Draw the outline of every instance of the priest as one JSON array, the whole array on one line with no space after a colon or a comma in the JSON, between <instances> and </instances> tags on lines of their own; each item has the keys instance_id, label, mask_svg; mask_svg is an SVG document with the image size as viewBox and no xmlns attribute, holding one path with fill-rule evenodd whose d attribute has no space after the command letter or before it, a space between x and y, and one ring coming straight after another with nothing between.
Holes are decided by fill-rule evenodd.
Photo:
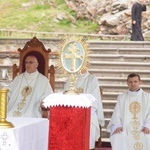
<instances>
[{"instance_id":1,"label":"priest","mask_svg":"<svg viewBox=\"0 0 150 150\"><path fill-rule=\"evenodd\" d=\"M142 20L142 12L147 10L146 9L147 0L139 0L133 4L131 13L132 19L132 28L131 41L144 41L144 38L142 34L141 24Z\"/></svg>"},{"instance_id":2,"label":"priest","mask_svg":"<svg viewBox=\"0 0 150 150\"><path fill-rule=\"evenodd\" d=\"M97 100L93 107L92 106L91 113L90 131L90 140L89 149L94 149L95 147L95 142L98 141L98 140L100 136L100 126L104 126L104 116L102 103L100 89L98 81L96 77L97 76L95 76L87 71L88 70L85 70L80 73L82 74L78 74L77 77L77 81L75 83L75 87L77 91L83 93L92 94L96 99ZM69 78L68 79L64 87L64 91L67 91L69 88L69 83L70 85Z\"/></svg>"},{"instance_id":3,"label":"priest","mask_svg":"<svg viewBox=\"0 0 150 150\"><path fill-rule=\"evenodd\" d=\"M110 132L110 139L112 147L113 150L133 150L131 149L148 150L150 147L150 98L150 94L142 90L140 86L141 82L140 76L137 74L133 73L128 75L127 80L127 84L129 88L128 91L124 92L124 93L119 95L117 99L117 103L114 110L113 114L107 128L107 131Z\"/></svg>"},{"instance_id":4,"label":"priest","mask_svg":"<svg viewBox=\"0 0 150 150\"><path fill-rule=\"evenodd\" d=\"M28 56L27 56L25 60L25 67L26 71L23 73L17 76L16 77L13 81L8 93L8 105L7 112L8 110L7 116L18 117L42 117L42 110L41 108L42 104L42 100L50 94L53 93L51 86L48 79L37 70L38 65L39 65L38 61L36 57L32 55Z\"/></svg>"}]
</instances>

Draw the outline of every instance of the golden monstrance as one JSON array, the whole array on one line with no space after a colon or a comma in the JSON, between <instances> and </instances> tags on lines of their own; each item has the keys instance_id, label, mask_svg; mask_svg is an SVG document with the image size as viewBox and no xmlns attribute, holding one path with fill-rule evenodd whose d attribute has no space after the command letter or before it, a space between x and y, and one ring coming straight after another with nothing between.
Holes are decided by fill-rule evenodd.
<instances>
[{"instance_id":1,"label":"golden monstrance","mask_svg":"<svg viewBox=\"0 0 150 150\"><path fill-rule=\"evenodd\" d=\"M86 70L88 66L88 56L89 52L88 45L82 37L69 36L63 39L61 43L61 51L59 53L59 67L57 67L61 70L63 70L63 74L69 73L70 85L68 90L63 93L65 94L79 94L79 93L75 87L76 86L74 86L77 79L76 74L81 72L82 70Z\"/></svg>"}]
</instances>

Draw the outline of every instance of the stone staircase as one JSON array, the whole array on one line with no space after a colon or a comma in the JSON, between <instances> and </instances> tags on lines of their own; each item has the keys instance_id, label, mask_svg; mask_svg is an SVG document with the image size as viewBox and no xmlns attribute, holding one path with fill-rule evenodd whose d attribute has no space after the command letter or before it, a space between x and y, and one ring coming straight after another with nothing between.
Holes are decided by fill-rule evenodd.
<instances>
[{"instance_id":1,"label":"stone staircase","mask_svg":"<svg viewBox=\"0 0 150 150\"><path fill-rule=\"evenodd\" d=\"M150 78L150 42L142 42L120 41L96 41L92 40L87 42L89 45L89 49L91 50L90 57L90 72L96 75L99 81L99 85L103 88L103 95L102 99L104 110L106 124L102 129L102 142L109 142L109 133L106 132L106 128L110 119L116 103L116 99L119 94L127 90L126 79L128 74L134 72L139 73L141 77L142 81L142 87L145 91L150 92L150 88L149 84ZM11 73L11 67L10 62L7 66L5 63L7 58L13 63L18 61L18 55L16 50L23 47L27 39L20 39L16 42L12 40L8 41L5 40L0 41L1 44L0 49L0 68L8 68L10 75ZM56 77L55 92L63 91L62 90L67 76L62 76L56 68ZM52 52L53 52L53 49L58 49L57 47L59 40L46 39L46 40L42 39L43 43L44 43L45 47L51 48ZM56 51L49 56L52 60L52 63L56 63L58 59ZM4 42L6 41L7 45L10 49L6 54L4 46L3 48L1 43L6 43Z\"/></svg>"}]
</instances>

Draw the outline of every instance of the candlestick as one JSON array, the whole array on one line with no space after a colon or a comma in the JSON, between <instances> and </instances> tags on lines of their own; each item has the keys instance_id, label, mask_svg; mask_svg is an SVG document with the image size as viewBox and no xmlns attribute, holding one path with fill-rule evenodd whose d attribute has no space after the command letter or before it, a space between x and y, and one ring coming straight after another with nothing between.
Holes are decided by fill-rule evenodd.
<instances>
[{"instance_id":1,"label":"candlestick","mask_svg":"<svg viewBox=\"0 0 150 150\"><path fill-rule=\"evenodd\" d=\"M0 90L0 128L13 128L14 126L10 121L9 123L6 119L7 115L7 95L8 89L3 88L1 89Z\"/></svg>"}]
</instances>

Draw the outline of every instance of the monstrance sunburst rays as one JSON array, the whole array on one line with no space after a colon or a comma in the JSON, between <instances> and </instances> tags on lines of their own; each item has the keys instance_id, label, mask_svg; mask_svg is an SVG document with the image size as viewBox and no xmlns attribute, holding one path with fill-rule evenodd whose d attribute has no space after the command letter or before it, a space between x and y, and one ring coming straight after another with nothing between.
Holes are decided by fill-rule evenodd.
<instances>
[{"instance_id":1,"label":"monstrance sunburst rays","mask_svg":"<svg viewBox=\"0 0 150 150\"><path fill-rule=\"evenodd\" d=\"M77 74L75 73L81 73L85 72L85 71L89 66L89 54L90 52L88 48L88 44L87 43L83 37L73 36L67 36L61 41L59 55L58 66L58 70L62 72L62 74L70 74L70 81L69 90L64 93L67 94L74 94L78 93L74 86L77 78L76 77Z\"/></svg>"},{"instance_id":2,"label":"monstrance sunburst rays","mask_svg":"<svg viewBox=\"0 0 150 150\"><path fill-rule=\"evenodd\" d=\"M86 39L81 36L80 37L76 36L65 36L63 40L60 42L60 46L58 47L60 47L60 51L58 53L58 57L59 57L57 65L58 66L58 70L64 74L67 74L68 72L63 66L62 62L62 58L60 57L62 57L62 53L64 50L67 44L73 42L77 42L81 44L83 48L84 52L84 56L85 54L82 66L79 70L78 73L79 73L85 70L89 67L90 63L89 62L89 55L90 51L88 47L88 45L86 41Z\"/></svg>"}]
</instances>

